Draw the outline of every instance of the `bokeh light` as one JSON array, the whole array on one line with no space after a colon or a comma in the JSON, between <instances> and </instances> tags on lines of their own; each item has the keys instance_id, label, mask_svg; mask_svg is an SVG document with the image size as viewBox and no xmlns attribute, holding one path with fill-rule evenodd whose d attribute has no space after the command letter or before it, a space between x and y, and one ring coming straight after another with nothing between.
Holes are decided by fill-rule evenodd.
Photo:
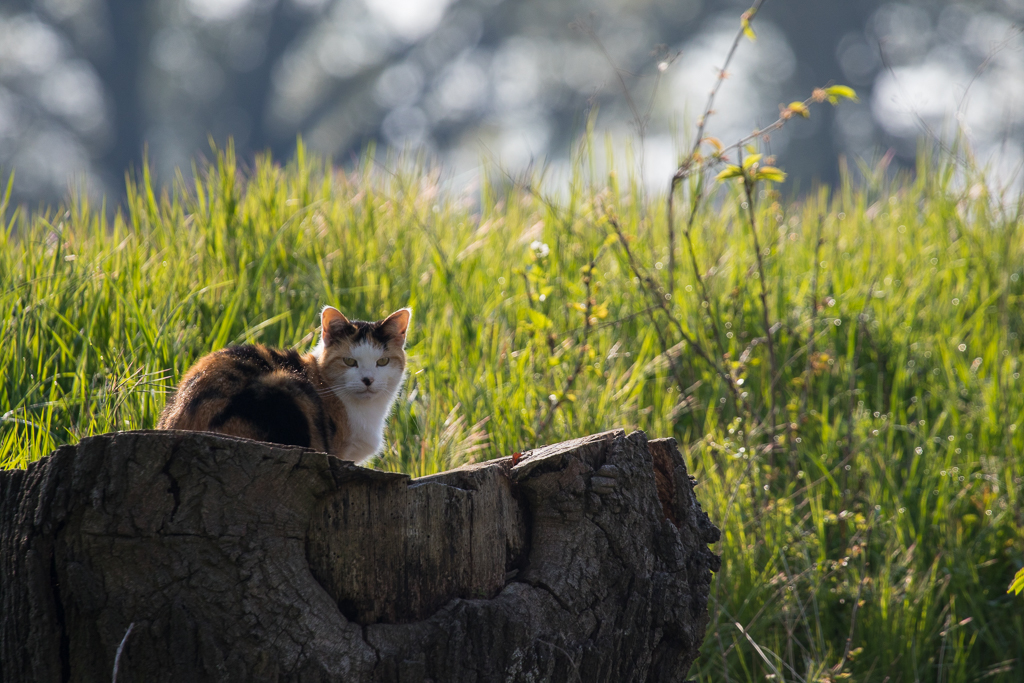
<instances>
[{"instance_id":1,"label":"bokeh light","mask_svg":"<svg viewBox=\"0 0 1024 683\"><path fill-rule=\"evenodd\" d=\"M142 165L144 149L159 178L167 182L178 167L188 173L192 159L233 138L243 160L265 149L285 159L300 134L314 149L344 161L373 141L432 154L456 174L472 171L484 157L515 171L542 161L559 167L594 112L598 132L608 131L619 149L630 136L647 183L661 188L702 108L747 3L655 0L460 0L34 0L0 7L0 172L16 171L16 194L20 200L57 201L74 185L95 194L121 197L124 172ZM781 4L769 1L755 22L759 40L741 44L707 132L727 142L775 119L780 103L808 96L810 89L831 80L858 88L862 102L820 112L779 132L769 144L794 179L835 181L839 154L871 160L892 148L898 164L912 165L921 135L967 135L980 162L992 166L999 183L1012 184L1024 157L1024 1L865 3L814 14L815 0L794 0Z\"/></svg>"}]
</instances>

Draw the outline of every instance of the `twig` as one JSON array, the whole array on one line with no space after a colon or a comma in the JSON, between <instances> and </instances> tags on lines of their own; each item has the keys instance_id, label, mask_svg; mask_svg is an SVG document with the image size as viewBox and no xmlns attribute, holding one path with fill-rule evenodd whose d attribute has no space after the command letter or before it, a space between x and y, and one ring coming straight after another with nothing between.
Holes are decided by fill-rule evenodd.
<instances>
[{"instance_id":1,"label":"twig","mask_svg":"<svg viewBox=\"0 0 1024 683\"><path fill-rule=\"evenodd\" d=\"M561 393L564 398L571 390L586 361L586 355L588 350L587 341L591 326L591 317L594 301L591 294L591 282L597 259L604 250L603 246L590 260L583 279L585 287L585 308L584 312L585 322L579 346L579 352L576 365L567 380ZM556 410L563 402L556 396L554 401L550 401L547 412L535 431L535 438L539 439L551 424Z\"/></svg>"},{"instance_id":2,"label":"twig","mask_svg":"<svg viewBox=\"0 0 1024 683\"><path fill-rule=\"evenodd\" d=\"M525 292L527 299L528 306L532 309L534 308L533 303L533 299L530 286L528 274L524 271L522 272L525 288Z\"/></svg>"},{"instance_id":3,"label":"twig","mask_svg":"<svg viewBox=\"0 0 1024 683\"><path fill-rule=\"evenodd\" d=\"M625 237L617 221L611 220L610 222L623 246L631 269L640 284L642 291L650 296L655 303L651 306L644 310L651 322L653 328L657 334L662 351L672 370L673 375L680 390L683 390L686 383L683 378L682 373L676 362L675 356L671 352L671 346L665 337L664 332L658 324L654 314L655 310L666 310L664 303L658 300L656 292L652 295L648 290L647 286L650 281L639 269L628 246L625 242Z\"/></svg>"},{"instance_id":4,"label":"twig","mask_svg":"<svg viewBox=\"0 0 1024 683\"><path fill-rule=\"evenodd\" d=\"M964 167L967 171L974 170L969 160L960 156L957 151L951 148L942 141L941 137L936 134L913 105L905 102L916 120L924 132L926 136L936 143L942 151ZM881 40L879 43L879 56L883 66L897 85L897 92L901 93L905 92L895 71L884 51Z\"/></svg>"},{"instance_id":5,"label":"twig","mask_svg":"<svg viewBox=\"0 0 1024 683\"><path fill-rule=\"evenodd\" d=\"M770 379L775 377L778 371L772 329L769 317L767 294L766 276L757 231L754 206L753 181L749 175L743 174L743 184L747 201L748 214L755 251L760 284L760 298L762 306L762 320L766 335L771 367ZM769 416L772 437L770 462L774 465L774 451L777 438L776 431L776 406L774 384L769 381Z\"/></svg>"},{"instance_id":6,"label":"twig","mask_svg":"<svg viewBox=\"0 0 1024 683\"><path fill-rule=\"evenodd\" d=\"M658 88L662 77L663 69L660 65L655 76L655 82L645 110L641 112L623 76L624 70L618 67L597 34L591 22L582 20L577 20L570 26L579 30L593 41L604 58L615 74L633 119L633 124L639 138L640 148L639 171L641 188L644 186L644 173L645 143L646 133ZM671 63L677 57L679 53L675 55L669 55L664 62ZM630 76L636 76L626 71Z\"/></svg>"},{"instance_id":7,"label":"twig","mask_svg":"<svg viewBox=\"0 0 1024 683\"><path fill-rule=\"evenodd\" d=\"M695 250L692 239L692 230L698 211L699 205L703 198L705 174L701 172L691 201L690 212L683 235L686 242L694 277L700 292L703 306L707 306L715 336L716 345L720 354L724 354L725 350L723 346L721 330L718 326L718 318L714 309L714 304L709 295L705 281L700 271L696 258ZM669 254L673 259L674 250ZM674 279L670 277L670 283Z\"/></svg>"},{"instance_id":8,"label":"twig","mask_svg":"<svg viewBox=\"0 0 1024 683\"><path fill-rule=\"evenodd\" d=\"M978 67L965 87L964 93L957 104L957 114L963 114L965 110L969 93L973 85L982 74L986 71L996 55L1012 42L1024 29L1016 26L1007 31L1006 37L992 48ZM962 158L955 149L951 148L942 141L941 137L934 132L912 103L904 101L926 135L934 141L942 151L959 163L968 171L976 170L968 158ZM898 77L883 48L881 40L878 45L880 59L884 67L898 87L896 92L901 93L906 92L901 85Z\"/></svg>"},{"instance_id":9,"label":"twig","mask_svg":"<svg viewBox=\"0 0 1024 683\"><path fill-rule=\"evenodd\" d=\"M135 622L132 622L127 629L116 651L115 660L113 668L112 683L117 683L119 670L122 654L129 636L134 628Z\"/></svg>"},{"instance_id":10,"label":"twig","mask_svg":"<svg viewBox=\"0 0 1024 683\"><path fill-rule=\"evenodd\" d=\"M851 618L851 624L843 655L839 663L832 669L837 673L842 670L843 665L848 661L853 639L855 632L856 620L862 593L863 586L867 577L864 573L867 563L867 546L869 545L871 534L873 527L869 526L862 553L862 576L858 586L858 592L853 607Z\"/></svg>"},{"instance_id":11,"label":"twig","mask_svg":"<svg viewBox=\"0 0 1024 683\"><path fill-rule=\"evenodd\" d=\"M986 71L996 55L1003 50L1016 38L1024 32L1024 28L1015 26L1007 30L1005 38L1000 42L994 45L981 63L975 71L965 88L964 92L958 103L957 108L957 113L964 113L969 93L973 85L982 74Z\"/></svg>"},{"instance_id":12,"label":"twig","mask_svg":"<svg viewBox=\"0 0 1024 683\"><path fill-rule=\"evenodd\" d=\"M718 644L722 659L723 679L725 683L730 683L729 669L726 660L726 653L723 648L719 632L716 630L714 634Z\"/></svg>"},{"instance_id":13,"label":"twig","mask_svg":"<svg viewBox=\"0 0 1024 683\"><path fill-rule=\"evenodd\" d=\"M682 180L689 176L694 165L698 160L699 149L703 140L708 118L714 113L713 106L718 92L728 75L728 68L751 20L766 0L755 0L754 4L743 16L743 23L736 35L709 95L707 103L699 120L695 139L690 153L679 166L671 178L667 203L668 237L668 292L674 294L675 268L675 232L673 212L674 194ZM698 205L695 201L691 215Z\"/></svg>"},{"instance_id":14,"label":"twig","mask_svg":"<svg viewBox=\"0 0 1024 683\"><path fill-rule=\"evenodd\" d=\"M657 285L652 278L641 271L629 246L625 235L616 219L611 216L606 216L615 231L635 277L640 281L642 287L658 308L664 312L681 338L694 349L698 356L713 368L733 395L737 405L745 407L745 402L732 378L682 326L665 303L663 296L658 296ZM668 347L662 337L663 350L671 363L675 363L668 352ZM680 389L684 388L680 383ZM749 409L743 411L749 413Z\"/></svg>"},{"instance_id":15,"label":"twig","mask_svg":"<svg viewBox=\"0 0 1024 683\"><path fill-rule=\"evenodd\" d=\"M726 153L732 150L741 151L744 145L759 137L767 138L769 134L783 127L787 121L793 118L793 104L783 109L778 119L766 127L755 130L750 134L719 150L714 154L706 158L695 153L686 159L677 169L671 181L667 207L669 250L669 269L670 295L673 287L675 266L674 255L675 233L673 211L675 189L681 181L697 170L703 175L709 169L728 160ZM823 102L828 96L824 88L816 88L811 95L799 104L805 109L812 104ZM702 194L697 194L688 224L687 232L689 232ZM692 242L687 240L699 285L703 287L693 255ZM698 184L698 189L702 188L703 179Z\"/></svg>"},{"instance_id":16,"label":"twig","mask_svg":"<svg viewBox=\"0 0 1024 683\"><path fill-rule=\"evenodd\" d=\"M799 598L794 600L799 610L807 634L808 644L815 658L820 658L811 630L810 619L807 614L804 604ZM779 556L784 568L788 580L788 584L792 586L795 592L797 588L796 582L800 575L794 576L788 564L785 552L781 552Z\"/></svg>"},{"instance_id":17,"label":"twig","mask_svg":"<svg viewBox=\"0 0 1024 683\"><path fill-rule=\"evenodd\" d=\"M780 364L779 371L773 380L773 386L777 386L782 378L783 371L792 365L798 358L806 353L810 354L818 338L826 336L832 333L832 329L826 328L810 334L808 343L795 349L788 359ZM834 325L835 318L826 318L823 319L828 324L831 320ZM816 318L809 321L811 325ZM809 371L806 367L805 373Z\"/></svg>"},{"instance_id":18,"label":"twig","mask_svg":"<svg viewBox=\"0 0 1024 683\"><path fill-rule=\"evenodd\" d=\"M876 274L869 287L865 301L860 312L856 317L856 328L853 341L853 348L850 354L851 362L848 381L847 424L845 449L847 454L854 452L854 409L856 397L857 379L857 362L862 333L866 331L863 323L866 317L866 312L873 298L878 276ZM848 489L848 478L844 470L841 474L843 481L842 489L844 498ZM874 249L872 248L868 267L870 271L873 264Z\"/></svg>"},{"instance_id":19,"label":"twig","mask_svg":"<svg viewBox=\"0 0 1024 683\"><path fill-rule=\"evenodd\" d=\"M820 250L822 243L821 235L824 219L819 213L816 236L810 297L811 301L811 332L809 336L807 354L804 373L805 379L802 389L800 414L801 418L806 414L810 379L810 374L814 352L815 332L815 323L817 319L817 292Z\"/></svg>"},{"instance_id":20,"label":"twig","mask_svg":"<svg viewBox=\"0 0 1024 683\"><path fill-rule=\"evenodd\" d=\"M582 681L579 671L579 666L571 653L549 641L538 638L536 642L545 644L551 647L553 651L560 652L567 660L572 668L575 680Z\"/></svg>"},{"instance_id":21,"label":"twig","mask_svg":"<svg viewBox=\"0 0 1024 683\"><path fill-rule=\"evenodd\" d=\"M699 149L707 123L707 119L713 112L713 106L717 93L728 74L727 69L745 33L754 17L766 0L755 0L754 4L743 14L743 20L746 24L742 24L734 39L722 68L711 91L703 114L699 120L696 138L690 156L693 157Z\"/></svg>"},{"instance_id":22,"label":"twig","mask_svg":"<svg viewBox=\"0 0 1024 683\"><path fill-rule=\"evenodd\" d=\"M777 680L784 680L784 679L781 673L764 653L760 647L743 627L739 622L735 622L735 626L745 637L754 648L757 653L768 666L775 676Z\"/></svg>"},{"instance_id":23,"label":"twig","mask_svg":"<svg viewBox=\"0 0 1024 683\"><path fill-rule=\"evenodd\" d=\"M592 326L591 330L599 330L608 327L616 326L633 319L646 314L656 309L656 306L650 306L642 310L629 314L617 319L604 321ZM582 326L566 331L572 335L583 330Z\"/></svg>"}]
</instances>

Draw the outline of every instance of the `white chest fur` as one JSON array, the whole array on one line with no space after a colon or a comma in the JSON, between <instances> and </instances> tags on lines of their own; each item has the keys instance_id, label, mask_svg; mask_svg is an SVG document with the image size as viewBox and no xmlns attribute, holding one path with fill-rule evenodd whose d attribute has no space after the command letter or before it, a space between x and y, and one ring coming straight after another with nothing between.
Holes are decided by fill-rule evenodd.
<instances>
[{"instance_id":1,"label":"white chest fur","mask_svg":"<svg viewBox=\"0 0 1024 683\"><path fill-rule=\"evenodd\" d=\"M384 426L391 407L400 390L404 377L404 363L387 355L387 349L368 340L341 349L343 364L336 364L334 374L327 379L334 394L344 406L348 423L342 437L341 452L335 454L344 459L360 462L376 454L382 448Z\"/></svg>"},{"instance_id":2,"label":"white chest fur","mask_svg":"<svg viewBox=\"0 0 1024 683\"><path fill-rule=\"evenodd\" d=\"M340 456L344 459L360 462L376 454L382 448L384 426L390 409L393 396L382 396L371 400L354 400L349 397L341 397L346 410L349 430L344 451Z\"/></svg>"}]
</instances>

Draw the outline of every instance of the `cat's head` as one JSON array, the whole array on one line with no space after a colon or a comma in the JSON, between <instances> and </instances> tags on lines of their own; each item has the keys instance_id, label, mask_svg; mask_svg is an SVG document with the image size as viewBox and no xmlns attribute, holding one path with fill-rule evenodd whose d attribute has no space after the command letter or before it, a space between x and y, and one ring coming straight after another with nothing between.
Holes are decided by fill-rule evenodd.
<instances>
[{"instance_id":1,"label":"cat's head","mask_svg":"<svg viewBox=\"0 0 1024 683\"><path fill-rule=\"evenodd\" d=\"M321 313L322 334L320 342L314 351L324 381L338 397L350 400L371 401L392 399L401 387L406 365L404 346L412 312L409 308L400 309L382 320L373 322L351 321L335 308L326 306Z\"/></svg>"}]
</instances>

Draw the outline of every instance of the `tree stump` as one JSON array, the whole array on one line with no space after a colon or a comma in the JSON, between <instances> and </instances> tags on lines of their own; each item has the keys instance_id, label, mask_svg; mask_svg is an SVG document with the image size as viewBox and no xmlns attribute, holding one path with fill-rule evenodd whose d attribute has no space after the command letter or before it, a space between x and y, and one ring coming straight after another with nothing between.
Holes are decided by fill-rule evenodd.
<instances>
[{"instance_id":1,"label":"tree stump","mask_svg":"<svg viewBox=\"0 0 1024 683\"><path fill-rule=\"evenodd\" d=\"M671 439L648 441L644 433L612 431L544 448L419 479L361 468L321 453L211 434L183 432L124 432L85 439L21 470L0 472L0 679L6 683L110 680L117 660L118 681L371 681L388 682L553 681L683 681L705 634L710 579L720 560L706 547L720 536L698 504L683 460Z\"/></svg>"}]
</instances>

